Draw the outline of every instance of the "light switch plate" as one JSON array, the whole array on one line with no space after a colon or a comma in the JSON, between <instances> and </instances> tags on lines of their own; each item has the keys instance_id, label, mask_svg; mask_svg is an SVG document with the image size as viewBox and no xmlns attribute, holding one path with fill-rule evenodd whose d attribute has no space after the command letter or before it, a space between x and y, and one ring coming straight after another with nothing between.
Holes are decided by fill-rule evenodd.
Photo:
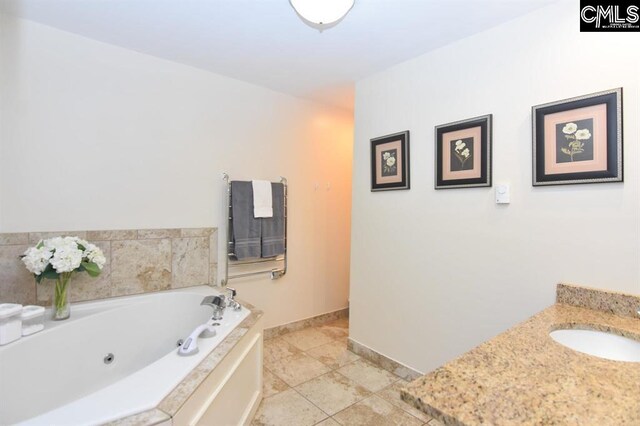
<instances>
[{"instance_id":1,"label":"light switch plate","mask_svg":"<svg viewBox=\"0 0 640 426\"><path fill-rule=\"evenodd\" d=\"M509 204L510 202L510 185L508 184L498 184L500 185L496 185L495 190L496 200L496 204Z\"/></svg>"}]
</instances>

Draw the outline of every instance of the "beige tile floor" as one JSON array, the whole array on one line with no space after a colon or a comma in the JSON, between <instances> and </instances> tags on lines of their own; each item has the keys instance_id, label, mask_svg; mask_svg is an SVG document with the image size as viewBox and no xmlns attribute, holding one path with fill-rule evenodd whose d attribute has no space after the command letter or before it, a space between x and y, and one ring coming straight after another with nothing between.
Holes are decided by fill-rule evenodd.
<instances>
[{"instance_id":1,"label":"beige tile floor","mask_svg":"<svg viewBox=\"0 0 640 426\"><path fill-rule=\"evenodd\" d=\"M355 426L416 425L441 426L440 422L400 400L399 390L406 382L385 370L379 368L347 350L348 320L339 320L319 327L312 327L264 341L264 398L252 423L253 426Z\"/></svg>"}]
</instances>

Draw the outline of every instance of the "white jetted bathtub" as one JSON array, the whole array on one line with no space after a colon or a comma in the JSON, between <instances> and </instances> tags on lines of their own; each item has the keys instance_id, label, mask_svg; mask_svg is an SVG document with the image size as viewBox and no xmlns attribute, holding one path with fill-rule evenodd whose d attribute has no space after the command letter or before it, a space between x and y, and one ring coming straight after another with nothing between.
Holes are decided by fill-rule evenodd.
<instances>
[{"instance_id":1,"label":"white jetted bathtub","mask_svg":"<svg viewBox=\"0 0 640 426\"><path fill-rule=\"evenodd\" d=\"M190 356L179 356L177 352L177 340L184 339L198 326L210 319L213 312L211 307L199 305L205 295L217 294L213 287L201 286L187 289L119 298L96 302L72 304L71 319L59 322L46 321L45 330L0 348L0 425L20 424L29 425L90 425L103 423L153 409L198 366L251 312L243 307L241 311L226 309L215 336L198 339L199 352ZM257 336L252 343L261 363L261 329L257 347ZM250 372L241 375L249 376L262 365L253 365ZM213 398L205 395L198 398L210 404ZM261 394L248 397L259 402ZM221 377L230 377L232 372L222 372ZM187 423L199 423L188 419ZM234 366L243 364L235 361Z\"/></svg>"}]
</instances>

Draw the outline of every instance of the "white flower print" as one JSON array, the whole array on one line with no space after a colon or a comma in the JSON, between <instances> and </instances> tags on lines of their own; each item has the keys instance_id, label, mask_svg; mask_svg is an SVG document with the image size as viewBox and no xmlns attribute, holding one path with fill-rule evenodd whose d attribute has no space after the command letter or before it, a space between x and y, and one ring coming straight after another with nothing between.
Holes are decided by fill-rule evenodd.
<instances>
[{"instance_id":1,"label":"white flower print","mask_svg":"<svg viewBox=\"0 0 640 426\"><path fill-rule=\"evenodd\" d=\"M572 122L565 124L565 125L562 130L564 134L572 134L576 132L578 128L577 124Z\"/></svg>"},{"instance_id":2,"label":"white flower print","mask_svg":"<svg viewBox=\"0 0 640 426\"><path fill-rule=\"evenodd\" d=\"M471 153L469 148L466 143L461 140L457 140L455 143L454 154L460 162L462 168L463 168L467 160L471 157Z\"/></svg>"},{"instance_id":3,"label":"white flower print","mask_svg":"<svg viewBox=\"0 0 640 426\"><path fill-rule=\"evenodd\" d=\"M575 138L579 140L585 140L590 138L591 136L591 134L589 130L587 129L580 129L582 130L577 130L575 133Z\"/></svg>"},{"instance_id":4,"label":"white flower print","mask_svg":"<svg viewBox=\"0 0 640 426\"><path fill-rule=\"evenodd\" d=\"M582 129L578 129L578 124L571 122L565 124L562 130L565 135L566 142L566 146L561 146L560 151L570 157L570 161L574 161L574 155L585 152L585 144L584 142L592 137L590 130L586 128Z\"/></svg>"}]
</instances>

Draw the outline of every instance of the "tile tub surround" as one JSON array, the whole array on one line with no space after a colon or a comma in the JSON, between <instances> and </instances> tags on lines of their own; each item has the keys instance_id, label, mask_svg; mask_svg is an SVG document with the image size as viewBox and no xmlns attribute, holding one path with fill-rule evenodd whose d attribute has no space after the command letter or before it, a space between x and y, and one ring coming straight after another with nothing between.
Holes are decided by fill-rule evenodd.
<instances>
[{"instance_id":1,"label":"tile tub surround","mask_svg":"<svg viewBox=\"0 0 640 426\"><path fill-rule=\"evenodd\" d=\"M0 300L26 304L50 305L54 283L48 279L37 285L18 257L28 248L36 244L39 240L59 236L77 236L96 244L104 251L107 262L100 276L92 279L85 273L74 274L69 292L71 302L92 300L207 284L216 285L217 255L217 228L187 228L176 229L114 230L13 233L0 234Z\"/></svg>"},{"instance_id":2,"label":"tile tub surround","mask_svg":"<svg viewBox=\"0 0 640 426\"><path fill-rule=\"evenodd\" d=\"M575 328L608 331L640 340L640 320L600 311L557 303L522 323L486 342L423 377L411 382L402 392L402 399L448 425L466 425L561 424L640 425L640 369L637 363L611 361L579 353L553 341L548 333L554 329Z\"/></svg>"}]
</instances>

